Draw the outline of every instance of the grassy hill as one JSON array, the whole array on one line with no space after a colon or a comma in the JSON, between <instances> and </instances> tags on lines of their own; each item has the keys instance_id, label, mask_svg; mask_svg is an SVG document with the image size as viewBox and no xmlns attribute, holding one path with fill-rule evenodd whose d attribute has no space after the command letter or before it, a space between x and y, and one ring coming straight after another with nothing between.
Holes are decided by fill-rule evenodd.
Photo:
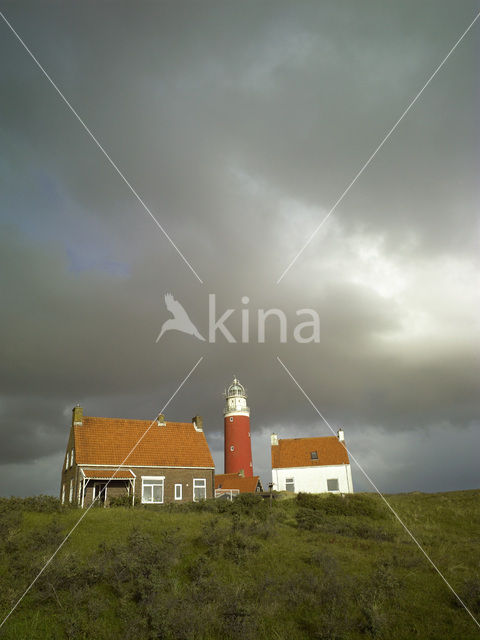
<instances>
[{"instance_id":1,"label":"grassy hill","mask_svg":"<svg viewBox=\"0 0 480 640\"><path fill-rule=\"evenodd\" d=\"M0 639L176 639L354 639L358 638L427 639L467 639L480 637L479 629L377 495L359 494L347 497L298 495L295 499L273 501L273 507L256 496L245 496L232 503L214 502L158 508L93 508L0 631ZM389 501L476 617L480 616L480 490L435 494L389 495ZM0 613L3 618L80 516L81 510L61 507L55 499L41 498L0 500Z\"/></svg>"}]
</instances>

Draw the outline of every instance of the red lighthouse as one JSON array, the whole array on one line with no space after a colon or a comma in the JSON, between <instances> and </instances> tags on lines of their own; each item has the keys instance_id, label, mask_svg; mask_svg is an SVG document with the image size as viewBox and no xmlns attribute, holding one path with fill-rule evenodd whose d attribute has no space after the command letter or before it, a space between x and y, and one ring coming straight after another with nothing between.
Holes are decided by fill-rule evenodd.
<instances>
[{"instance_id":1,"label":"red lighthouse","mask_svg":"<svg viewBox=\"0 0 480 640\"><path fill-rule=\"evenodd\" d=\"M250 431L250 411L246 401L247 396L245 389L235 377L233 382L225 393L226 399L226 403L224 411L224 435L225 449L224 453L225 467L225 473L238 473L242 471L246 477L253 477L253 470Z\"/></svg>"}]
</instances>

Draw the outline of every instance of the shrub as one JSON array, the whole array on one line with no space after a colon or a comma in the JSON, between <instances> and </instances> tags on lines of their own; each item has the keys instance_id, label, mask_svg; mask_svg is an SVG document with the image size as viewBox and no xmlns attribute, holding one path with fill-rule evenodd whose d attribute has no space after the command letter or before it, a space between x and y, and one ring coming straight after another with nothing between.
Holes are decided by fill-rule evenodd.
<instances>
[{"instance_id":1,"label":"shrub","mask_svg":"<svg viewBox=\"0 0 480 640\"><path fill-rule=\"evenodd\" d=\"M458 594L461 599L474 615L480 614L480 577L477 575L472 575L464 580L463 583L458 590ZM458 599L452 594L453 601L454 605L460 607L462 606Z\"/></svg>"},{"instance_id":2,"label":"shrub","mask_svg":"<svg viewBox=\"0 0 480 640\"><path fill-rule=\"evenodd\" d=\"M179 541L175 532L163 531L161 543L157 542L149 535L134 528L129 535L125 544L111 547L101 543L98 552L98 566L102 566L102 575L112 586L120 597L128 596L137 602L148 600L153 589L162 587L167 573L176 561L179 553Z\"/></svg>"},{"instance_id":3,"label":"shrub","mask_svg":"<svg viewBox=\"0 0 480 640\"><path fill-rule=\"evenodd\" d=\"M44 527L33 531L31 535L31 541L29 542L29 546L37 551L48 550L55 548L62 542L65 536L63 529L57 520L52 520Z\"/></svg>"},{"instance_id":4,"label":"shrub","mask_svg":"<svg viewBox=\"0 0 480 640\"><path fill-rule=\"evenodd\" d=\"M345 496L345 498L347 509L346 515L353 515L364 516L374 520L384 519L388 516L387 508L380 500L377 496L373 495L357 494L350 494Z\"/></svg>"},{"instance_id":5,"label":"shrub","mask_svg":"<svg viewBox=\"0 0 480 640\"><path fill-rule=\"evenodd\" d=\"M401 587L401 583L396 573L392 571L391 565L387 563L381 563L367 579L358 585L359 588L354 592L354 597L357 608L356 614L355 627L363 634L374 638L379 637L383 637L388 625L388 618L385 608L387 603L392 603L399 599Z\"/></svg>"},{"instance_id":6,"label":"shrub","mask_svg":"<svg viewBox=\"0 0 480 640\"><path fill-rule=\"evenodd\" d=\"M220 600L217 607L218 616L217 631L215 637L225 640L256 640L258 637L258 621L259 617L258 602L255 598L251 589L234 584L224 584Z\"/></svg>"},{"instance_id":7,"label":"shrub","mask_svg":"<svg viewBox=\"0 0 480 640\"><path fill-rule=\"evenodd\" d=\"M378 526L374 526L368 523L362 522L352 524L349 524L343 527L343 531L338 530L338 533L342 533L356 537L366 539L371 539L379 541L393 542L396 539L397 535L394 531L387 530Z\"/></svg>"},{"instance_id":8,"label":"shrub","mask_svg":"<svg viewBox=\"0 0 480 640\"><path fill-rule=\"evenodd\" d=\"M132 505L132 496L126 495L121 495L123 496L118 496L110 498L109 501L109 506L112 507L131 507Z\"/></svg>"},{"instance_id":9,"label":"shrub","mask_svg":"<svg viewBox=\"0 0 480 640\"><path fill-rule=\"evenodd\" d=\"M293 574L281 585L281 591L284 595L285 603L289 608L298 628L305 633L299 637L337 640L347 637L346 632L350 624L348 619L346 606L351 598L351 583L343 574L335 559L326 552L319 552L316 556L312 554L310 567Z\"/></svg>"},{"instance_id":10,"label":"shrub","mask_svg":"<svg viewBox=\"0 0 480 640\"><path fill-rule=\"evenodd\" d=\"M239 515L234 512L230 528L220 525L217 518L208 521L203 524L200 535L196 538L196 542L207 547L206 552L210 558L216 558L222 556L239 564L248 553L258 551L260 544L252 538L252 523L242 521Z\"/></svg>"},{"instance_id":11,"label":"shrub","mask_svg":"<svg viewBox=\"0 0 480 640\"><path fill-rule=\"evenodd\" d=\"M215 499L209 499L205 500L201 500L196 502L187 502L178 504L170 503L165 505L161 505L160 508L170 511L177 512L210 512L214 513L217 512L217 507Z\"/></svg>"},{"instance_id":12,"label":"shrub","mask_svg":"<svg viewBox=\"0 0 480 640\"><path fill-rule=\"evenodd\" d=\"M59 499L55 497L46 495L41 495L37 496L24 498L15 497L7 498L0 498L0 513L15 510L33 511L50 513L62 511L64 508Z\"/></svg>"},{"instance_id":13,"label":"shrub","mask_svg":"<svg viewBox=\"0 0 480 640\"><path fill-rule=\"evenodd\" d=\"M302 529L313 530L318 528L325 524L325 515L322 513L310 508L303 508L298 510L296 517L297 526Z\"/></svg>"},{"instance_id":14,"label":"shrub","mask_svg":"<svg viewBox=\"0 0 480 640\"><path fill-rule=\"evenodd\" d=\"M319 511L331 515L348 515L348 504L345 498L339 495L330 493L328 494L313 494L299 493L297 497L297 502L300 507L307 508L315 511Z\"/></svg>"},{"instance_id":15,"label":"shrub","mask_svg":"<svg viewBox=\"0 0 480 640\"><path fill-rule=\"evenodd\" d=\"M260 545L249 537L235 531L232 531L225 540L223 544L223 553L224 557L238 564L244 559L247 554L258 551Z\"/></svg>"},{"instance_id":16,"label":"shrub","mask_svg":"<svg viewBox=\"0 0 480 640\"><path fill-rule=\"evenodd\" d=\"M74 596L84 593L87 588L95 584L101 576L101 569L97 568L94 563L88 561L84 562L77 553L68 551L66 552L60 552L38 580L36 589L32 596L41 600L49 599L58 601L58 594L67 591Z\"/></svg>"},{"instance_id":17,"label":"shrub","mask_svg":"<svg viewBox=\"0 0 480 640\"><path fill-rule=\"evenodd\" d=\"M203 582L210 578L212 574L211 566L209 562L204 555L194 559L192 563L187 566L186 570L186 574L190 581L196 584Z\"/></svg>"},{"instance_id":18,"label":"shrub","mask_svg":"<svg viewBox=\"0 0 480 640\"><path fill-rule=\"evenodd\" d=\"M333 575L339 572L339 567L337 559L332 555L324 549L315 549L305 559L307 563L318 569L321 569L324 573L329 575Z\"/></svg>"},{"instance_id":19,"label":"shrub","mask_svg":"<svg viewBox=\"0 0 480 640\"><path fill-rule=\"evenodd\" d=\"M233 501L229 503L229 508L227 511L238 514L247 515L266 513L268 506L263 498L257 494L246 493L238 495Z\"/></svg>"},{"instance_id":20,"label":"shrub","mask_svg":"<svg viewBox=\"0 0 480 640\"><path fill-rule=\"evenodd\" d=\"M19 530L23 518L23 514L19 511L8 511L4 512L0 512L0 542L4 542L9 539L11 535Z\"/></svg>"},{"instance_id":21,"label":"shrub","mask_svg":"<svg viewBox=\"0 0 480 640\"><path fill-rule=\"evenodd\" d=\"M316 511L322 512L328 515L341 516L363 516L372 519L385 519L386 513L375 496L370 496L359 494L350 494L342 495L330 493L328 494L318 494L298 493L296 500L299 507L306 508Z\"/></svg>"},{"instance_id":22,"label":"shrub","mask_svg":"<svg viewBox=\"0 0 480 640\"><path fill-rule=\"evenodd\" d=\"M224 541L227 534L225 530L219 526L218 518L214 518L202 524L200 535L196 538L196 542L207 547L207 554L212 557L217 556L220 552Z\"/></svg>"}]
</instances>

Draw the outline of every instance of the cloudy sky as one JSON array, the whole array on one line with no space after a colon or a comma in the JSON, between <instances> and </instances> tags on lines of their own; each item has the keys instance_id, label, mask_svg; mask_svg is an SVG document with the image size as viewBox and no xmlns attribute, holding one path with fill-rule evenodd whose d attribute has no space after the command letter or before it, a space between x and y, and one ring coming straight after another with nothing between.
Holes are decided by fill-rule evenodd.
<instances>
[{"instance_id":1,"label":"cloudy sky","mask_svg":"<svg viewBox=\"0 0 480 640\"><path fill-rule=\"evenodd\" d=\"M331 434L277 360L278 355L334 429L343 426L350 450L383 492L432 491L478 488L479 408L479 103L478 58L480 22L476 23L290 270L276 282L362 166L480 10L479 0L442 1L180 2L152 3L0 2L1 10L195 270L197 278L111 165L4 22L0 19L0 494L57 493L73 405L80 401L87 415L153 419L200 357L202 361L166 410L167 419L186 421L201 413L219 472L223 470L223 390L235 373L249 389L255 469L268 483L271 431L285 437ZM180 301L204 337L208 335L208 294L216 294L217 318L227 309L235 309L226 324L238 342L229 344L220 333L212 343L173 330L155 341L169 315L163 297L169 291ZM301 345L292 338L299 308L317 309L321 323L321 342ZM259 309L282 309L288 321L287 342L282 344L273 318L267 326L266 343L258 343L256 315ZM249 311L250 343L241 343L241 309ZM372 489L353 464L355 488Z\"/></svg>"}]
</instances>

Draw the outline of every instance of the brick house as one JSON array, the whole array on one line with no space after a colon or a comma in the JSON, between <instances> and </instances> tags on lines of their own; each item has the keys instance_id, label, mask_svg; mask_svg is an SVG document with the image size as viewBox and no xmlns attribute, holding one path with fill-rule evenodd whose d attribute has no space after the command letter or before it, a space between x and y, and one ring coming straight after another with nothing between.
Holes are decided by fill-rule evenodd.
<instances>
[{"instance_id":1,"label":"brick house","mask_svg":"<svg viewBox=\"0 0 480 640\"><path fill-rule=\"evenodd\" d=\"M215 475L215 497L220 497L225 495L231 498L241 493L254 493L263 491L262 485L259 476L246 477L242 472L238 473L232 473Z\"/></svg>"},{"instance_id":2,"label":"brick house","mask_svg":"<svg viewBox=\"0 0 480 640\"><path fill-rule=\"evenodd\" d=\"M154 504L189 502L214 497L214 464L204 432L202 419L197 415L191 423L169 422L161 415L153 422L146 420L135 420L84 416L82 407L77 406L73 408L72 423L61 478L60 496L62 503L72 503L82 507L90 505L95 498L106 505L112 497L130 495L134 504Z\"/></svg>"},{"instance_id":3,"label":"brick house","mask_svg":"<svg viewBox=\"0 0 480 640\"><path fill-rule=\"evenodd\" d=\"M272 434L271 439L272 471L272 482L275 490L282 491L316 493L330 492L337 493L353 493L353 485L348 453L344 443L344 435L343 430L339 430L337 436L285 439L279 439L276 434Z\"/></svg>"}]
</instances>

